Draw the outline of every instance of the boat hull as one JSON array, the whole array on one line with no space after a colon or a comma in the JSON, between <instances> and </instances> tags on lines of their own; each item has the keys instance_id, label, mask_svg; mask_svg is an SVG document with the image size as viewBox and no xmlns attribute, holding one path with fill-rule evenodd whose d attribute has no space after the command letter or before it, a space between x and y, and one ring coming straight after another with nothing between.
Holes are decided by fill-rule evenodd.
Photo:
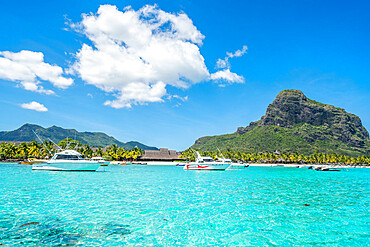
<instances>
[{"instance_id":1,"label":"boat hull","mask_svg":"<svg viewBox=\"0 0 370 247\"><path fill-rule=\"evenodd\" d=\"M221 163L217 164L211 163L213 164L208 164L204 163L206 164L189 164L185 165L183 169L186 170L225 170L231 165L228 163Z\"/></svg>"},{"instance_id":2,"label":"boat hull","mask_svg":"<svg viewBox=\"0 0 370 247\"><path fill-rule=\"evenodd\" d=\"M40 170L59 171L95 171L103 164L101 163L44 163L42 164L35 164L32 166L32 170Z\"/></svg>"}]
</instances>

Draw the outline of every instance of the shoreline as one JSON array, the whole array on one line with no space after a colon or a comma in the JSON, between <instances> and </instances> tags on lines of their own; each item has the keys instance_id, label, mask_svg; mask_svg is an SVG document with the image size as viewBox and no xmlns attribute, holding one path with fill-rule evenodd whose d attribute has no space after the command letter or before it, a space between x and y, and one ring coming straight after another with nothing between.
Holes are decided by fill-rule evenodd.
<instances>
[{"instance_id":1,"label":"shoreline","mask_svg":"<svg viewBox=\"0 0 370 247\"><path fill-rule=\"evenodd\" d=\"M242 163L251 167L277 167L296 168L300 166L326 167L347 169L350 168L370 168L370 165L363 164L351 165L328 164L291 164L271 163ZM109 165L119 165L122 163L131 163L131 165L152 166L175 166L186 163L184 162L178 162L156 161L134 161L130 162L126 161L110 161ZM18 164L23 160L1 160L0 164L5 164L9 163L14 164Z\"/></svg>"},{"instance_id":2,"label":"shoreline","mask_svg":"<svg viewBox=\"0 0 370 247\"><path fill-rule=\"evenodd\" d=\"M368 165L363 164L361 165L347 165L329 164L286 164L268 163L249 163L249 166L254 167L286 167L295 168L300 166L304 166L323 167L342 168L344 169L349 168L370 168L370 166Z\"/></svg>"}]
</instances>

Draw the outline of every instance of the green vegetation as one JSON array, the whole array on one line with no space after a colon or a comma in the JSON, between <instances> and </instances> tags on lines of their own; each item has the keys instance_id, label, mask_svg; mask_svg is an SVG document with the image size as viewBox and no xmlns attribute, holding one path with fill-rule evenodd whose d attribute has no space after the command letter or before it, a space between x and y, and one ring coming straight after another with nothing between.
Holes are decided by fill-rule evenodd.
<instances>
[{"instance_id":1,"label":"green vegetation","mask_svg":"<svg viewBox=\"0 0 370 247\"><path fill-rule=\"evenodd\" d=\"M83 155L84 157L89 158L96 156L102 157L109 161L135 160L136 159L143 154L143 150L137 147L131 149L127 149L120 147L115 144L109 146L104 149L101 147L93 148L86 144L82 145L79 141L69 139L65 139L59 142L58 147L66 148L68 144L68 148L74 149ZM0 143L0 160L7 160L11 159L16 160L26 160L27 158L31 158L46 159L51 157L51 155L47 149L53 154L59 151L56 148L53 143L49 141L45 141L44 143L47 148L46 148L41 144L34 141L28 143L24 142L16 146L14 143Z\"/></svg>"},{"instance_id":2,"label":"green vegetation","mask_svg":"<svg viewBox=\"0 0 370 247\"><path fill-rule=\"evenodd\" d=\"M228 150L251 153L266 152L270 152L271 153L277 151L284 153L295 152L307 155L317 152L328 153L336 153L351 156L358 156L363 155L363 151L356 147L352 147L336 139L332 138L327 126L315 126L308 124L298 124L290 128L286 128L272 125L263 127L257 127L243 134L236 133L209 137L204 137L197 140L191 148L198 149L202 151L216 151L218 146L222 151ZM321 139L315 139L318 135ZM367 145L370 145L368 140Z\"/></svg>"},{"instance_id":3,"label":"green vegetation","mask_svg":"<svg viewBox=\"0 0 370 247\"><path fill-rule=\"evenodd\" d=\"M22 141L20 142L29 141L33 141L37 139L32 131L36 131L41 138L45 140L49 138L56 142L59 142L67 137L77 139L82 145L86 144L90 146L94 146L96 147L100 146L104 147L110 145L115 144L120 147L127 149L132 149L136 147L146 150L157 150L157 147L151 147L135 141L124 143L117 140L113 137L109 136L104 133L96 132L79 132L73 129L64 129L60 127L54 126L48 128L44 128L40 126L31 124L26 124L16 130L12 131L4 131L0 132L0 141Z\"/></svg>"},{"instance_id":4,"label":"green vegetation","mask_svg":"<svg viewBox=\"0 0 370 247\"><path fill-rule=\"evenodd\" d=\"M197 149L203 151L215 151L218 146L222 151L229 150L237 152L254 153L272 153L276 151L283 153L297 153L306 155L310 155L317 152L330 154L335 153L340 155L355 156L370 155L370 145L369 134L363 126L359 117L351 113L347 113L344 109L320 103L307 98L300 90L285 90L280 92L272 104L268 106L266 113L260 120L253 122L247 127L239 127L235 133L216 136L211 136L199 138L191 148Z\"/></svg>"},{"instance_id":5,"label":"green vegetation","mask_svg":"<svg viewBox=\"0 0 370 247\"><path fill-rule=\"evenodd\" d=\"M317 164L323 164L327 163L332 164L340 164L353 165L357 164L362 165L370 165L370 157L363 155L357 157L353 157L344 155L340 155L336 153L326 154L328 153L314 153L310 155L307 155L295 153L286 153L282 154L276 153L257 153L237 152L229 150L222 152L222 156L219 151L208 151L200 152L202 156L209 156L215 159L223 156L227 158L232 159L235 161L240 161L252 163L284 163ZM195 160L194 154L189 148L182 153L181 157L193 161Z\"/></svg>"}]
</instances>

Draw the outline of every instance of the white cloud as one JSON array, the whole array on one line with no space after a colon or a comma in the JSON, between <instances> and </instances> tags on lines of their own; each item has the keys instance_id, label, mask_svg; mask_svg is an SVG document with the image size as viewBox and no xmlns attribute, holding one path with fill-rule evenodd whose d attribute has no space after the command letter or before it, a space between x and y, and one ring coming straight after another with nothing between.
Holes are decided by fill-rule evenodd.
<instances>
[{"instance_id":1,"label":"white cloud","mask_svg":"<svg viewBox=\"0 0 370 247\"><path fill-rule=\"evenodd\" d=\"M174 98L176 98L184 102L188 100L188 96L183 97L176 95L171 96Z\"/></svg>"},{"instance_id":2,"label":"white cloud","mask_svg":"<svg viewBox=\"0 0 370 247\"><path fill-rule=\"evenodd\" d=\"M20 84L25 90L34 91L34 92L43 93L49 95L55 94L55 92L51 90L47 90L42 87L44 86L38 85L41 83L38 81L21 81Z\"/></svg>"},{"instance_id":3,"label":"white cloud","mask_svg":"<svg viewBox=\"0 0 370 247\"><path fill-rule=\"evenodd\" d=\"M227 52L226 53L226 57L223 59L221 59L219 58L216 63L216 68L221 69L227 68L230 69L231 67L229 60L229 58L237 57L241 57L242 56L246 53L248 49L246 45L244 45L241 50L238 50L233 53Z\"/></svg>"},{"instance_id":4,"label":"white cloud","mask_svg":"<svg viewBox=\"0 0 370 247\"><path fill-rule=\"evenodd\" d=\"M53 90L47 90L42 86L40 84L40 80L51 82L55 87L62 88L66 88L73 84L73 80L69 78L65 78L63 75L63 69L56 65L52 65L44 62L44 56L42 52L36 52L25 50L23 50L17 53L6 51L0 51L0 79L19 82L24 89L36 92L48 94L54 94Z\"/></svg>"},{"instance_id":5,"label":"white cloud","mask_svg":"<svg viewBox=\"0 0 370 247\"><path fill-rule=\"evenodd\" d=\"M83 14L81 23L69 24L72 29L83 34L90 40L92 44L83 44L80 50L75 55L76 60L69 72L76 75L88 84L94 85L100 89L111 94L115 99L106 101L105 105L117 108L128 107L139 104L146 104L150 102L163 102L164 95L168 97L166 88L170 86L181 88L187 88L193 84L205 81L214 80L232 83L237 82L243 82L244 78L230 71L229 58L241 56L246 53L247 47L232 53L228 53L225 59L218 62L221 69L228 68L210 75L199 49L205 37L194 25L191 19L184 13L168 13L161 10L155 5L147 5L136 11L129 6L121 11L112 5L101 5L96 13Z\"/></svg>"},{"instance_id":6,"label":"white cloud","mask_svg":"<svg viewBox=\"0 0 370 247\"><path fill-rule=\"evenodd\" d=\"M180 101L184 102L188 101L188 96L180 97L182 96L176 95L169 95L168 94L167 99L171 101L176 99L177 100L178 103L177 103L176 107L177 106L182 104L180 103L178 101Z\"/></svg>"},{"instance_id":7,"label":"white cloud","mask_svg":"<svg viewBox=\"0 0 370 247\"><path fill-rule=\"evenodd\" d=\"M230 83L243 83L244 81L244 77L242 76L237 75L237 74L232 72L228 69L223 69L225 70L219 71L210 75L210 79L212 80L219 81L226 81Z\"/></svg>"},{"instance_id":8,"label":"white cloud","mask_svg":"<svg viewBox=\"0 0 370 247\"><path fill-rule=\"evenodd\" d=\"M143 83L131 83L122 88L116 100L111 101L107 101L103 104L110 106L114 108L131 107L131 105L137 103L144 104L148 102L163 102L162 96L166 94L165 84L162 82L158 82L158 83L150 85Z\"/></svg>"},{"instance_id":9,"label":"white cloud","mask_svg":"<svg viewBox=\"0 0 370 247\"><path fill-rule=\"evenodd\" d=\"M96 14L89 14L83 15L83 20L79 23L70 26L87 36L92 41L93 47L85 43L76 55L76 61L72 68L73 72L80 76L84 81L116 96L115 100L104 103L115 108L130 107L134 104L144 104L150 102L162 102L165 95L167 85L183 88L187 88L191 85L208 79L209 73L198 46L202 44L204 37L193 24L192 20L184 13L173 14L162 11L155 6L146 6L136 11L128 7L120 12L115 6L107 5L101 5Z\"/></svg>"},{"instance_id":10,"label":"white cloud","mask_svg":"<svg viewBox=\"0 0 370 247\"><path fill-rule=\"evenodd\" d=\"M210 79L221 83L219 86L223 87L226 85L221 82L236 83L244 83L245 80L244 77L230 71L231 67L229 60L229 58L237 57L241 57L242 56L246 53L248 48L244 45L241 50L238 50L233 53L227 52L226 53L226 57L223 59L218 59L216 63L216 68L219 69L224 69L219 71L218 71L210 75Z\"/></svg>"},{"instance_id":11,"label":"white cloud","mask_svg":"<svg viewBox=\"0 0 370 247\"><path fill-rule=\"evenodd\" d=\"M29 103L24 103L20 105L22 108L27 109L38 111L40 112L44 112L48 111L48 110L44 105L34 101L33 101Z\"/></svg>"}]
</instances>

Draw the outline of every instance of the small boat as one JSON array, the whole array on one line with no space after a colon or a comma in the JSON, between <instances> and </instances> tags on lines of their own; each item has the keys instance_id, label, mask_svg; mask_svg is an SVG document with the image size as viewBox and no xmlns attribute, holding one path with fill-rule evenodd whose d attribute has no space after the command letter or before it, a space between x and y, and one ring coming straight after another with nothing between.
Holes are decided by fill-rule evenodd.
<instances>
[{"instance_id":1,"label":"small boat","mask_svg":"<svg viewBox=\"0 0 370 247\"><path fill-rule=\"evenodd\" d=\"M132 163L130 162L123 162L118 165L132 165Z\"/></svg>"},{"instance_id":2,"label":"small boat","mask_svg":"<svg viewBox=\"0 0 370 247\"><path fill-rule=\"evenodd\" d=\"M235 163L230 159L226 159L222 154L221 152L222 158L219 158L215 161L219 162L230 163L230 166L226 169L229 170L236 170L243 169L247 167L249 167L249 165L246 165L242 163L238 162L239 163Z\"/></svg>"},{"instance_id":3,"label":"small boat","mask_svg":"<svg viewBox=\"0 0 370 247\"><path fill-rule=\"evenodd\" d=\"M230 162L216 161L210 157L206 156L207 157L203 157L198 153L200 152L196 151L197 156L195 162L191 162L185 165L183 169L186 170L226 170L231 164Z\"/></svg>"},{"instance_id":4,"label":"small boat","mask_svg":"<svg viewBox=\"0 0 370 247\"><path fill-rule=\"evenodd\" d=\"M340 169L331 167L326 167L328 168L322 168L321 171L340 171Z\"/></svg>"},{"instance_id":5,"label":"small boat","mask_svg":"<svg viewBox=\"0 0 370 247\"><path fill-rule=\"evenodd\" d=\"M314 169L314 170L319 171L340 171L340 169L338 168L332 167L328 167L320 166L315 168Z\"/></svg>"},{"instance_id":6,"label":"small boat","mask_svg":"<svg viewBox=\"0 0 370 247\"><path fill-rule=\"evenodd\" d=\"M220 150L220 149L217 148L221 156L221 159L219 156L218 159L215 161L219 162L230 163L230 166L226 169L229 170L238 170L243 169L249 167L249 165L246 165L241 162L240 161L236 163L234 162L230 159L225 158Z\"/></svg>"},{"instance_id":7,"label":"small boat","mask_svg":"<svg viewBox=\"0 0 370 247\"><path fill-rule=\"evenodd\" d=\"M307 169L312 169L313 166L307 165L301 165L299 166L298 167L298 168Z\"/></svg>"},{"instance_id":8,"label":"small boat","mask_svg":"<svg viewBox=\"0 0 370 247\"><path fill-rule=\"evenodd\" d=\"M32 170L40 170L61 171L95 171L103 164L99 161L87 160L83 159L81 154L74 150L65 150L55 154L50 160L45 163L35 164L32 165Z\"/></svg>"},{"instance_id":9,"label":"small boat","mask_svg":"<svg viewBox=\"0 0 370 247\"><path fill-rule=\"evenodd\" d=\"M101 157L93 157L92 156L91 161L95 161L102 164L100 165L102 166L108 166L109 164L109 162L105 161L105 159Z\"/></svg>"},{"instance_id":10,"label":"small boat","mask_svg":"<svg viewBox=\"0 0 370 247\"><path fill-rule=\"evenodd\" d=\"M23 161L19 162L19 164L24 165L32 165L38 163L43 163L47 162L47 160L43 160L31 158L29 159L26 160L28 161Z\"/></svg>"},{"instance_id":11,"label":"small boat","mask_svg":"<svg viewBox=\"0 0 370 247\"><path fill-rule=\"evenodd\" d=\"M250 166L247 164L247 165L243 163L231 163L230 168L229 166L228 170L237 170L244 169Z\"/></svg>"}]
</instances>

